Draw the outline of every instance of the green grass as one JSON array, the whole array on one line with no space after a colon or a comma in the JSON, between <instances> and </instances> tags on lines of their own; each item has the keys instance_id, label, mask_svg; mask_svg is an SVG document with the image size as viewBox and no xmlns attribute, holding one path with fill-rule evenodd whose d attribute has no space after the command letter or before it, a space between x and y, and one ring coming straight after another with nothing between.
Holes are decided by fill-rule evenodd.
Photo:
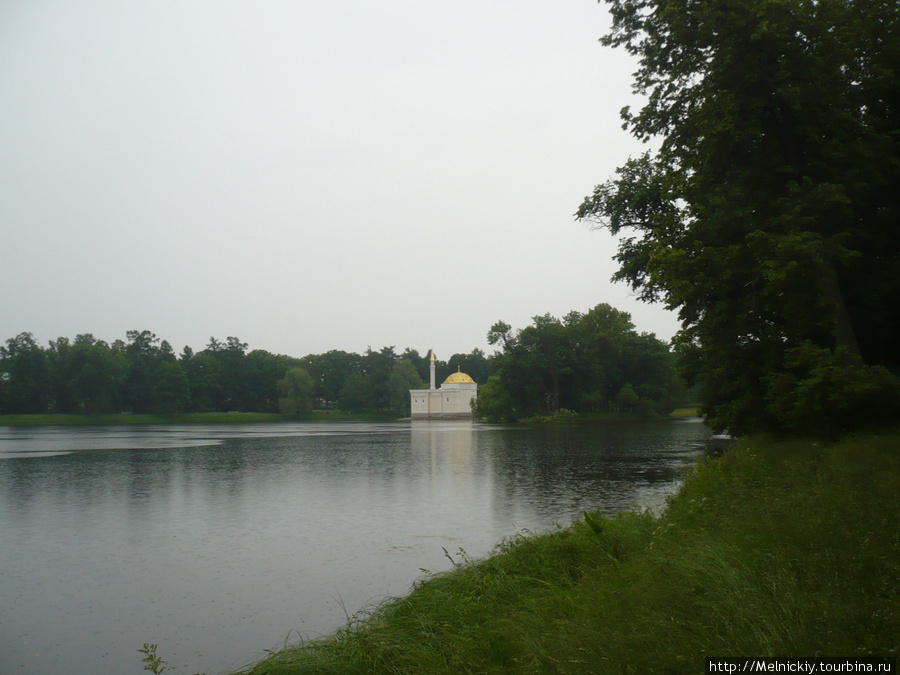
<instances>
[{"instance_id":1,"label":"green grass","mask_svg":"<svg viewBox=\"0 0 900 675\"><path fill-rule=\"evenodd\" d=\"M689 407L685 407L677 408L670 413L669 417L677 418L688 417L697 417L699 414L699 406L691 406Z\"/></svg>"},{"instance_id":2,"label":"green grass","mask_svg":"<svg viewBox=\"0 0 900 675\"><path fill-rule=\"evenodd\" d=\"M252 413L230 412L228 413L189 413L169 415L149 414L108 414L86 415L60 414L0 415L0 426L32 426L47 425L92 426L157 424L263 422L288 421L287 417L272 413Z\"/></svg>"},{"instance_id":3,"label":"green grass","mask_svg":"<svg viewBox=\"0 0 900 675\"><path fill-rule=\"evenodd\" d=\"M521 537L502 543L490 558L472 562L461 553L454 569L421 581L409 596L384 603L328 638L285 649L246 670L254 675L386 673L703 673L705 656L833 656L898 655L900 646L900 434L852 438L830 446L808 441L744 440L736 450L700 463L660 518L647 513L624 514L608 519L588 513L584 521L546 535Z\"/></svg>"}]
</instances>

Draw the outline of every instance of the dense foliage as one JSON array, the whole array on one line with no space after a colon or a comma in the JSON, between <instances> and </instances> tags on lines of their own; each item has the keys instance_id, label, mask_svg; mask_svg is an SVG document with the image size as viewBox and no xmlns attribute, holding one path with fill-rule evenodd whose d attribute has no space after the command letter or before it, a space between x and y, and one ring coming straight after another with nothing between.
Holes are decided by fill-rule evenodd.
<instances>
[{"instance_id":1,"label":"dense foliage","mask_svg":"<svg viewBox=\"0 0 900 675\"><path fill-rule=\"evenodd\" d=\"M674 373L672 356L667 345L650 334L637 334L628 314L601 303L585 314L573 311L560 320L549 315L534 317L532 325L514 332L505 322L495 323L488 335L488 342L501 348L491 361L492 374L480 391L477 406L477 415L490 420L516 420L537 415L550 415L566 410L582 413L605 413L610 411L643 414L667 414L683 399L684 390Z\"/></svg>"},{"instance_id":2,"label":"dense foliage","mask_svg":"<svg viewBox=\"0 0 900 675\"><path fill-rule=\"evenodd\" d=\"M423 387L429 376L429 360L413 349L397 354L392 346L360 355L336 350L300 358L273 354L263 350L248 351L248 344L229 336L224 343L212 337L204 350L196 353L187 345L177 357L169 343L148 330L126 332L127 341L117 340L110 344L89 334L50 341L48 348L40 346L31 333L22 333L0 346L0 414L72 413L91 414L127 412L168 414L184 412L279 412L296 416L313 409L334 407L353 412L377 412L400 416L409 413L409 388ZM460 366L482 384L487 378L487 358L477 349L469 354L455 354L447 361L436 361L437 375L443 378Z\"/></svg>"},{"instance_id":3,"label":"dense foliage","mask_svg":"<svg viewBox=\"0 0 900 675\"><path fill-rule=\"evenodd\" d=\"M66 413L70 414L220 412L264 412L300 416L315 408L335 408L351 413L377 412L399 417L409 415L409 390L428 386L431 356L408 348L399 353L391 346L359 354L336 350L297 358L248 348L248 344L233 336L223 342L213 337L202 351L195 352L187 345L178 356L167 341L146 330L130 330L123 341L106 342L88 334L54 340L43 348L30 333L22 333L0 346L0 414ZM643 414L666 413L684 400L683 388L674 375L673 358L668 346L649 334L636 334L629 315L602 303L585 314L571 312L560 321L548 315L535 317L533 325L517 332L501 321L490 329L489 341L501 350L489 358L479 349L435 362L437 383L460 369L480 384L478 415L490 420L511 420L568 409L582 413L625 412Z\"/></svg>"},{"instance_id":4,"label":"dense foliage","mask_svg":"<svg viewBox=\"0 0 900 675\"><path fill-rule=\"evenodd\" d=\"M714 427L738 433L767 429L831 433L900 414L900 102L900 5L894 0L750 0L728 3L700 3L683 0L606 0L613 17L612 31L601 42L622 47L639 58L634 89L648 98L640 111L623 110L624 125L638 138L658 140L658 149L630 161L582 203L577 215L620 235L618 279L627 281L647 300L659 299L679 311L683 326L675 341L688 375L700 384L703 409Z\"/></svg>"}]
</instances>

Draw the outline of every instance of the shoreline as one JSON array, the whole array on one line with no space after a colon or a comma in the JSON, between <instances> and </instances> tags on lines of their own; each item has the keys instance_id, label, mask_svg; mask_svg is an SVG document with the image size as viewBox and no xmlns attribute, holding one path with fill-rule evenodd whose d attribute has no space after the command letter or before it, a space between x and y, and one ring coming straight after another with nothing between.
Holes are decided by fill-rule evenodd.
<instances>
[{"instance_id":1,"label":"shoreline","mask_svg":"<svg viewBox=\"0 0 900 675\"><path fill-rule=\"evenodd\" d=\"M46 413L40 414L16 414L0 415L0 427L59 426L117 426L181 424L285 423L358 421L366 422L411 421L411 417L397 417L392 414L370 413L348 413L338 410L317 410L300 417L296 417L275 413L239 412L180 413L174 415L117 413L87 415ZM684 408L675 411L667 417L643 417L622 415L590 416L574 419L569 423L582 424L628 420L643 420L688 419L696 417L696 408ZM519 422L523 424L537 424L534 422Z\"/></svg>"},{"instance_id":2,"label":"shoreline","mask_svg":"<svg viewBox=\"0 0 900 675\"><path fill-rule=\"evenodd\" d=\"M583 521L549 534L521 536L500 543L490 556L475 561L458 552L453 569L418 580L407 596L391 599L355 616L335 634L289 647L237 672L253 675L297 675L302 673L607 672L704 672L706 656L895 656L900 649L900 608L896 596L900 572L900 542L895 533L900 514L896 493L900 486L900 432L855 437L826 445L810 439L745 438L731 451L701 460L660 515L626 512L610 518L587 512Z\"/></svg>"},{"instance_id":3,"label":"shoreline","mask_svg":"<svg viewBox=\"0 0 900 675\"><path fill-rule=\"evenodd\" d=\"M237 412L215 413L183 413L171 415L118 413L114 414L81 415L48 413L44 414L0 415L0 427L55 426L120 426L190 424L293 423L331 421L397 421L396 417L383 415L362 413L358 414L331 410L317 411L301 417L294 417L277 413L253 413Z\"/></svg>"}]
</instances>

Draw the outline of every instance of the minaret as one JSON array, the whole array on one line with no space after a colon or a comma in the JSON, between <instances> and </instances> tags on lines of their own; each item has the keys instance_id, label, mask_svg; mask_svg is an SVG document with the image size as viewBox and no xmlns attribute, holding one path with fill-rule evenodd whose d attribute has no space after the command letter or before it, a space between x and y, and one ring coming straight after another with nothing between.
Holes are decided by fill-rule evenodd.
<instances>
[{"instance_id":1,"label":"minaret","mask_svg":"<svg viewBox=\"0 0 900 675\"><path fill-rule=\"evenodd\" d=\"M435 366L435 355L432 348L431 352L430 363L430 389L435 391L436 387Z\"/></svg>"}]
</instances>

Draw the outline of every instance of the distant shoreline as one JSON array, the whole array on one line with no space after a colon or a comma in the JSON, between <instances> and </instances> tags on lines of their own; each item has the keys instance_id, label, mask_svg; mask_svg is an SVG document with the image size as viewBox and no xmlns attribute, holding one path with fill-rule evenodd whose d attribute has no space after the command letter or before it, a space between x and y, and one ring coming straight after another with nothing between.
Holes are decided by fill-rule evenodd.
<instances>
[{"instance_id":1,"label":"distant shoreline","mask_svg":"<svg viewBox=\"0 0 900 675\"><path fill-rule=\"evenodd\" d=\"M208 413L184 413L171 415L149 414L110 414L84 415L47 413L43 414L0 415L0 426L113 426L195 424L281 423L337 421L395 421L395 416L366 413L354 414L336 410L316 411L301 417L295 417L274 413L242 412Z\"/></svg>"},{"instance_id":2,"label":"distant shoreline","mask_svg":"<svg viewBox=\"0 0 900 675\"><path fill-rule=\"evenodd\" d=\"M357 421L364 422L409 421L410 417L397 417L392 414L374 413L350 413L338 410L317 410L303 416L295 417L277 413L239 412L181 413L172 415L119 413L90 415L62 414L53 413L0 415L0 427L47 426L114 426L198 424L284 423ZM627 419L648 419L645 417L616 414L581 418L576 421L582 423ZM696 417L696 408L679 408L670 414L668 419Z\"/></svg>"}]
</instances>

